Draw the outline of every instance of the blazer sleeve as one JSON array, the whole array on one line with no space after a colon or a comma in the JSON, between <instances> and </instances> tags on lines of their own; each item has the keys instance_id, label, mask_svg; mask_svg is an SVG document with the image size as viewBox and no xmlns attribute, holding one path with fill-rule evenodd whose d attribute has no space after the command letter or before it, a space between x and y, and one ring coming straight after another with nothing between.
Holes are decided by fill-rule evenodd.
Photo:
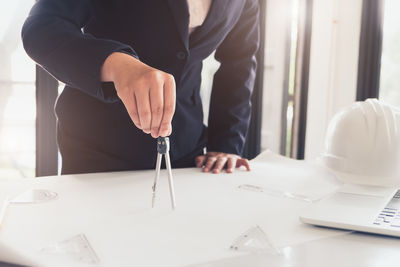
<instances>
[{"instance_id":1,"label":"blazer sleeve","mask_svg":"<svg viewBox=\"0 0 400 267\"><path fill-rule=\"evenodd\" d=\"M259 45L259 7L258 0L247 0L241 15L237 23L218 48L216 52L215 57L221 64L214 77L213 87L211 95L208 125L208 143L207 147L208 151L216 151L241 155L243 151L248 127L250 122L251 112L251 98L257 69L256 55Z\"/></svg>"},{"instance_id":2,"label":"blazer sleeve","mask_svg":"<svg viewBox=\"0 0 400 267\"><path fill-rule=\"evenodd\" d=\"M106 94L103 92L100 74L102 65L105 60L111 53L119 51L137 57L135 51L129 46L122 43L110 40L96 38L88 33L83 33L82 29L90 20L93 16L96 0L39 0L33 7L22 28L22 39L25 50L30 57L57 79L70 86L81 90L88 94L106 102L112 102L116 100L115 95Z\"/></svg>"}]
</instances>

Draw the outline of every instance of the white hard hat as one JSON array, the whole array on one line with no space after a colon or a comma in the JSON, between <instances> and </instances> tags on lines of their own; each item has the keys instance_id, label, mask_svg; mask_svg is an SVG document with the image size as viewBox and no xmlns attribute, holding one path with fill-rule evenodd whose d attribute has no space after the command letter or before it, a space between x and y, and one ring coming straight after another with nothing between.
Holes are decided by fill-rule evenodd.
<instances>
[{"instance_id":1,"label":"white hard hat","mask_svg":"<svg viewBox=\"0 0 400 267\"><path fill-rule=\"evenodd\" d=\"M330 122L325 141L325 151L321 157L326 166L335 171L339 179L345 182L361 184L368 184L385 186L400 185L400 110L392 106L383 103L375 99L369 99L363 102L357 102L348 107L344 108L335 115Z\"/></svg>"}]
</instances>

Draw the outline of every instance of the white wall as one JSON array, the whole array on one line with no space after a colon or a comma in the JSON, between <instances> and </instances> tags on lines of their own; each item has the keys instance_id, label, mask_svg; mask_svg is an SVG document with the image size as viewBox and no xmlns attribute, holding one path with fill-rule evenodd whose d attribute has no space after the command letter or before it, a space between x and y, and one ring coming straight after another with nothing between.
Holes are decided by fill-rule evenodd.
<instances>
[{"instance_id":1,"label":"white wall","mask_svg":"<svg viewBox=\"0 0 400 267\"><path fill-rule=\"evenodd\" d=\"M306 159L311 159L316 157L323 151L323 147L326 129L330 119L341 107L348 105L355 101L356 94L358 63L360 30L361 24L362 0L315 0L313 8L313 24L311 48L310 71L306 139L306 146L305 155Z\"/></svg>"}]
</instances>

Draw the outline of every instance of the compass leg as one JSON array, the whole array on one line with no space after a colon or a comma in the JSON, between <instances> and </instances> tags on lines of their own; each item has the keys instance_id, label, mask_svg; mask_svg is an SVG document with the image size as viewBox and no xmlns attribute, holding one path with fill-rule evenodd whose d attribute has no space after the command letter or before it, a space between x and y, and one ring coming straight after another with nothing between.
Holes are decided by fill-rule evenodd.
<instances>
[{"instance_id":1,"label":"compass leg","mask_svg":"<svg viewBox=\"0 0 400 267\"><path fill-rule=\"evenodd\" d=\"M170 153L166 153L165 156L166 166L168 173L168 180L169 184L170 194L172 209L175 209L176 205L175 200L174 186L173 182L173 178L171 168L171 164L169 154Z\"/></svg>"}]
</instances>

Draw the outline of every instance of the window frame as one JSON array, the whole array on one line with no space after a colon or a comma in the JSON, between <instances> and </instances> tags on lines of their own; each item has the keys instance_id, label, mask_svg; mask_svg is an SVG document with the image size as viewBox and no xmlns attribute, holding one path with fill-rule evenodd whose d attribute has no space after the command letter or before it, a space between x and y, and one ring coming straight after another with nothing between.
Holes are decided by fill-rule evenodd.
<instances>
[{"instance_id":1,"label":"window frame","mask_svg":"<svg viewBox=\"0 0 400 267\"><path fill-rule=\"evenodd\" d=\"M308 95L310 65L311 47L312 27L313 5L313 0L300 0L298 26L299 30L298 32L297 43L295 76L294 99L294 110L292 128L291 157L298 159L304 159L305 155L306 130L307 126L307 117Z\"/></svg>"},{"instance_id":2,"label":"window frame","mask_svg":"<svg viewBox=\"0 0 400 267\"><path fill-rule=\"evenodd\" d=\"M54 111L54 105L58 95L58 81L41 67L37 65L36 68L36 104L37 108L36 123L36 177L56 175L58 174L58 150L56 138L56 119Z\"/></svg>"},{"instance_id":3,"label":"window frame","mask_svg":"<svg viewBox=\"0 0 400 267\"><path fill-rule=\"evenodd\" d=\"M383 33L384 2L384 0L363 0L362 12L361 31L359 51L359 62L358 71L357 88L356 101L363 101L369 98L378 98L379 96L381 62L382 51Z\"/></svg>"}]
</instances>

